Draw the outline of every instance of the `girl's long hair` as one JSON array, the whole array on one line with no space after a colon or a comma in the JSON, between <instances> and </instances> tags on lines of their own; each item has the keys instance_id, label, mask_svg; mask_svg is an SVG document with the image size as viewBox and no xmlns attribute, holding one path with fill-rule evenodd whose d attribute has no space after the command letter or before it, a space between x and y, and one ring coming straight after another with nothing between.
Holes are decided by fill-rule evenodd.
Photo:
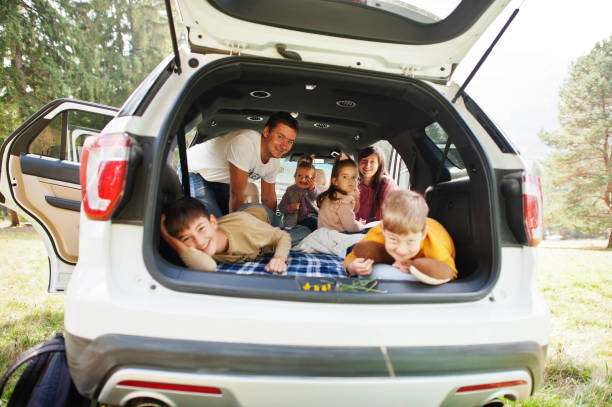
<instances>
[{"instance_id":1,"label":"girl's long hair","mask_svg":"<svg viewBox=\"0 0 612 407\"><path fill-rule=\"evenodd\" d=\"M369 185L374 191L374 195L368 218L373 218L382 204L382 193L384 182L384 175L387 175L384 156L379 148L375 146L370 146L363 149L358 152L358 163L364 158L374 154L378 157L378 167L377 171L372 178L371 184ZM360 170L359 172L359 178L360 182L363 182L363 177Z\"/></svg>"},{"instance_id":2,"label":"girl's long hair","mask_svg":"<svg viewBox=\"0 0 612 407\"><path fill-rule=\"evenodd\" d=\"M339 189L331 181L329 188L317 197L317 204L319 208L320 208L324 200L329 197L330 200L334 201L340 199L337 194L345 195L345 193ZM332 181L335 177L337 180L340 170L346 167L351 166L357 170L356 162L349 158L341 160L337 158L334 163L331 174Z\"/></svg>"}]
</instances>

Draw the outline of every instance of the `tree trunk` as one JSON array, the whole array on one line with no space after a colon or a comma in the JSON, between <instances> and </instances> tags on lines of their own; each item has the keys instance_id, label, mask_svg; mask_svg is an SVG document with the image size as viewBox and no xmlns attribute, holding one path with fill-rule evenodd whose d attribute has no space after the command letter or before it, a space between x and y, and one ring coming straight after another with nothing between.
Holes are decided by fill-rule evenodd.
<instances>
[{"instance_id":1,"label":"tree trunk","mask_svg":"<svg viewBox=\"0 0 612 407\"><path fill-rule=\"evenodd\" d=\"M609 237L607 247L608 249L612 249L612 230L611 228L609 235Z\"/></svg>"},{"instance_id":2,"label":"tree trunk","mask_svg":"<svg viewBox=\"0 0 612 407\"><path fill-rule=\"evenodd\" d=\"M9 210L9 212L11 219L11 227L19 226L20 224L19 216L15 211L11 210Z\"/></svg>"}]
</instances>

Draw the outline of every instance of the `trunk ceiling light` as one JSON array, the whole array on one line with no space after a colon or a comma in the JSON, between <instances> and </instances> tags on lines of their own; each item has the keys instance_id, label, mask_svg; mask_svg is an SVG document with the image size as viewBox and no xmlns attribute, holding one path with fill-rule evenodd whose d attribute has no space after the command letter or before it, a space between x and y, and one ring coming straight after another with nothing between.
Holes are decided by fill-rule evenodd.
<instances>
[{"instance_id":1,"label":"trunk ceiling light","mask_svg":"<svg viewBox=\"0 0 612 407\"><path fill-rule=\"evenodd\" d=\"M353 108L357 106L357 104L355 101L349 100L340 100L336 101L336 105L337 105L344 108Z\"/></svg>"},{"instance_id":2,"label":"trunk ceiling light","mask_svg":"<svg viewBox=\"0 0 612 407\"><path fill-rule=\"evenodd\" d=\"M252 97L261 99L270 97L271 95L271 93L267 91L263 90L256 90L249 93Z\"/></svg>"}]
</instances>

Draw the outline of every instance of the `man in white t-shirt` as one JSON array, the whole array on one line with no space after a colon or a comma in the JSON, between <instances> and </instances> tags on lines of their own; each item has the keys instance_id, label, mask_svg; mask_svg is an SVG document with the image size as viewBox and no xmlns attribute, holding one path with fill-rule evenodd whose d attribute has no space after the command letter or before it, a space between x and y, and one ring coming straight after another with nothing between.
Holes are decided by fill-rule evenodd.
<instances>
[{"instance_id":1,"label":"man in white t-shirt","mask_svg":"<svg viewBox=\"0 0 612 407\"><path fill-rule=\"evenodd\" d=\"M261 202L272 210L276 210L277 199L275 189L275 182L280 164L280 158L292 148L298 131L298 121L286 112L273 113L261 133L247 129L233 131L225 135L194 146L187 150L187 158L190 175L190 185L193 196L203 201L209 212L218 217L237 210L244 204L244 193L248 182L261 179Z\"/></svg>"}]
</instances>

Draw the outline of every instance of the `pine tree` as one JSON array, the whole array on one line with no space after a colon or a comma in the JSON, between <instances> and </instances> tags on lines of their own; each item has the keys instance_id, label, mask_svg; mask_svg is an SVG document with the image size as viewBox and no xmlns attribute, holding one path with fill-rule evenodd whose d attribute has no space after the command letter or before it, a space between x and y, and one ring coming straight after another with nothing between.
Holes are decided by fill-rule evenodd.
<instances>
[{"instance_id":1,"label":"pine tree","mask_svg":"<svg viewBox=\"0 0 612 407\"><path fill-rule=\"evenodd\" d=\"M171 49L164 2L154 0L91 0L91 2L75 3L75 30L82 39L76 47L76 52L79 62L79 69L74 80L76 95L82 99L115 106L120 106L134 89Z\"/></svg>"},{"instance_id":2,"label":"pine tree","mask_svg":"<svg viewBox=\"0 0 612 407\"><path fill-rule=\"evenodd\" d=\"M569 76L564 83L560 92L559 120L562 128L562 132L540 132L539 136L543 142L554 149L545 162L550 183L550 195L547 199L553 206L554 211L547 210L547 219L558 226L574 229L585 233L598 234L612 229L612 117L610 113L612 109L612 38L598 43L590 53L578 59L571 68ZM612 248L612 233L610 233L608 248Z\"/></svg>"},{"instance_id":3,"label":"pine tree","mask_svg":"<svg viewBox=\"0 0 612 407\"><path fill-rule=\"evenodd\" d=\"M29 116L45 104L59 97L70 97L119 107L140 82L172 50L163 0L3 0L0 4L0 50L4 61L0 68L0 141L5 138Z\"/></svg>"},{"instance_id":4,"label":"pine tree","mask_svg":"<svg viewBox=\"0 0 612 407\"><path fill-rule=\"evenodd\" d=\"M58 0L51 3L46 0L2 0L0 7L0 50L3 60L0 70L0 137L4 138L28 117L46 103L54 99L59 95L72 96L71 91L70 79L67 74L73 64L74 39L71 35L71 26L65 17L70 8L69 0Z\"/></svg>"}]
</instances>

